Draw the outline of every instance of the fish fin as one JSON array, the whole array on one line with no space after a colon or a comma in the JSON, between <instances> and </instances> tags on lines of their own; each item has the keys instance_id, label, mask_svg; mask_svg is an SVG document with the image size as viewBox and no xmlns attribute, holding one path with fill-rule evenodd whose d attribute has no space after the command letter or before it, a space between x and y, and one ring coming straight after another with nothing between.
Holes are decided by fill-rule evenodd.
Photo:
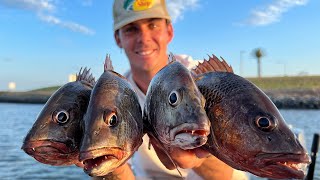
<instances>
[{"instance_id":1,"label":"fish fin","mask_svg":"<svg viewBox=\"0 0 320 180\"><path fill-rule=\"evenodd\" d=\"M80 81L85 84L91 87L93 87L95 83L95 79L92 75L92 73L90 73L90 69L87 69L87 67L83 68L85 69L81 68L79 72L76 76L76 81Z\"/></svg>"},{"instance_id":2,"label":"fish fin","mask_svg":"<svg viewBox=\"0 0 320 180\"><path fill-rule=\"evenodd\" d=\"M112 61L111 62L110 54L106 54L106 56L104 66L104 72L108 71L109 70L113 70Z\"/></svg>"},{"instance_id":3,"label":"fish fin","mask_svg":"<svg viewBox=\"0 0 320 180\"><path fill-rule=\"evenodd\" d=\"M171 63L176 61L176 59L172 52L171 51L168 57L168 63Z\"/></svg>"},{"instance_id":4,"label":"fish fin","mask_svg":"<svg viewBox=\"0 0 320 180\"><path fill-rule=\"evenodd\" d=\"M209 54L209 58L208 60L204 59L205 60L201 63L200 61L199 63L195 68L191 70L193 75L199 75L208 72L228 72L233 73L233 70L231 66L227 64L225 60L221 57L222 61L214 55L212 53L212 58Z\"/></svg>"}]
</instances>

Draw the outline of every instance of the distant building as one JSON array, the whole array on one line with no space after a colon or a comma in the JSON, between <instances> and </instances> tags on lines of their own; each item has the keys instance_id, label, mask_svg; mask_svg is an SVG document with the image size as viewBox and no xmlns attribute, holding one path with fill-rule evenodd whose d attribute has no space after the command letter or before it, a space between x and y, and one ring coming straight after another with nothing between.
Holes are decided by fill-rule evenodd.
<instances>
[{"instance_id":1,"label":"distant building","mask_svg":"<svg viewBox=\"0 0 320 180\"><path fill-rule=\"evenodd\" d=\"M16 83L14 82L9 82L8 85L8 90L11 91L15 91L16 89Z\"/></svg>"},{"instance_id":2,"label":"distant building","mask_svg":"<svg viewBox=\"0 0 320 180\"><path fill-rule=\"evenodd\" d=\"M69 82L73 82L76 81L76 74L70 74L69 77Z\"/></svg>"}]
</instances>

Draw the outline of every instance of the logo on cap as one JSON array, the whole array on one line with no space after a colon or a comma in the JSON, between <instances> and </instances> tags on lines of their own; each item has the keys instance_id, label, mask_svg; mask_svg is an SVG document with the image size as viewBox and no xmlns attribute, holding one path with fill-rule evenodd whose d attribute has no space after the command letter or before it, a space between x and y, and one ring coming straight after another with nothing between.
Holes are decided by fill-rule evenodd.
<instances>
[{"instance_id":1,"label":"logo on cap","mask_svg":"<svg viewBox=\"0 0 320 180\"><path fill-rule=\"evenodd\" d=\"M129 11L129 10L132 11L141 11L149 9L153 6L154 2L154 0L125 0L123 8Z\"/></svg>"}]
</instances>

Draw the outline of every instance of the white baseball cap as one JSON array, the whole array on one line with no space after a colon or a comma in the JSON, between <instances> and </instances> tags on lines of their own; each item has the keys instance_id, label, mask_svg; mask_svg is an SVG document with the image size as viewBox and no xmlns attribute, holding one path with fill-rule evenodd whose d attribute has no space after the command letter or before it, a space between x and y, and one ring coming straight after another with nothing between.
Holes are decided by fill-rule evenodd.
<instances>
[{"instance_id":1,"label":"white baseball cap","mask_svg":"<svg viewBox=\"0 0 320 180\"><path fill-rule=\"evenodd\" d=\"M113 9L113 17L114 23L113 27L114 31L115 31L126 25L138 20L150 18L162 18L167 19L171 21L171 18L168 13L166 5L165 0L114 0Z\"/></svg>"}]
</instances>

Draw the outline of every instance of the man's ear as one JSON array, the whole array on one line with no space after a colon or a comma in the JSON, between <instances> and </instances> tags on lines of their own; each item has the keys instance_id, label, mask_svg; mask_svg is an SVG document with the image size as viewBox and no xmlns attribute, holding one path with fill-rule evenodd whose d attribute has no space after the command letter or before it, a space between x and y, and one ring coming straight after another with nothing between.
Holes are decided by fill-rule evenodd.
<instances>
[{"instance_id":1,"label":"man's ear","mask_svg":"<svg viewBox=\"0 0 320 180\"><path fill-rule=\"evenodd\" d=\"M174 31L173 28L172 23L170 23L167 25L168 35L169 39L168 37L168 43L172 41L170 40L172 40L174 35Z\"/></svg>"},{"instance_id":2,"label":"man's ear","mask_svg":"<svg viewBox=\"0 0 320 180\"><path fill-rule=\"evenodd\" d=\"M120 49L121 47L122 49L121 41L119 35L119 30L118 30L114 32L114 36L116 43Z\"/></svg>"}]
</instances>

